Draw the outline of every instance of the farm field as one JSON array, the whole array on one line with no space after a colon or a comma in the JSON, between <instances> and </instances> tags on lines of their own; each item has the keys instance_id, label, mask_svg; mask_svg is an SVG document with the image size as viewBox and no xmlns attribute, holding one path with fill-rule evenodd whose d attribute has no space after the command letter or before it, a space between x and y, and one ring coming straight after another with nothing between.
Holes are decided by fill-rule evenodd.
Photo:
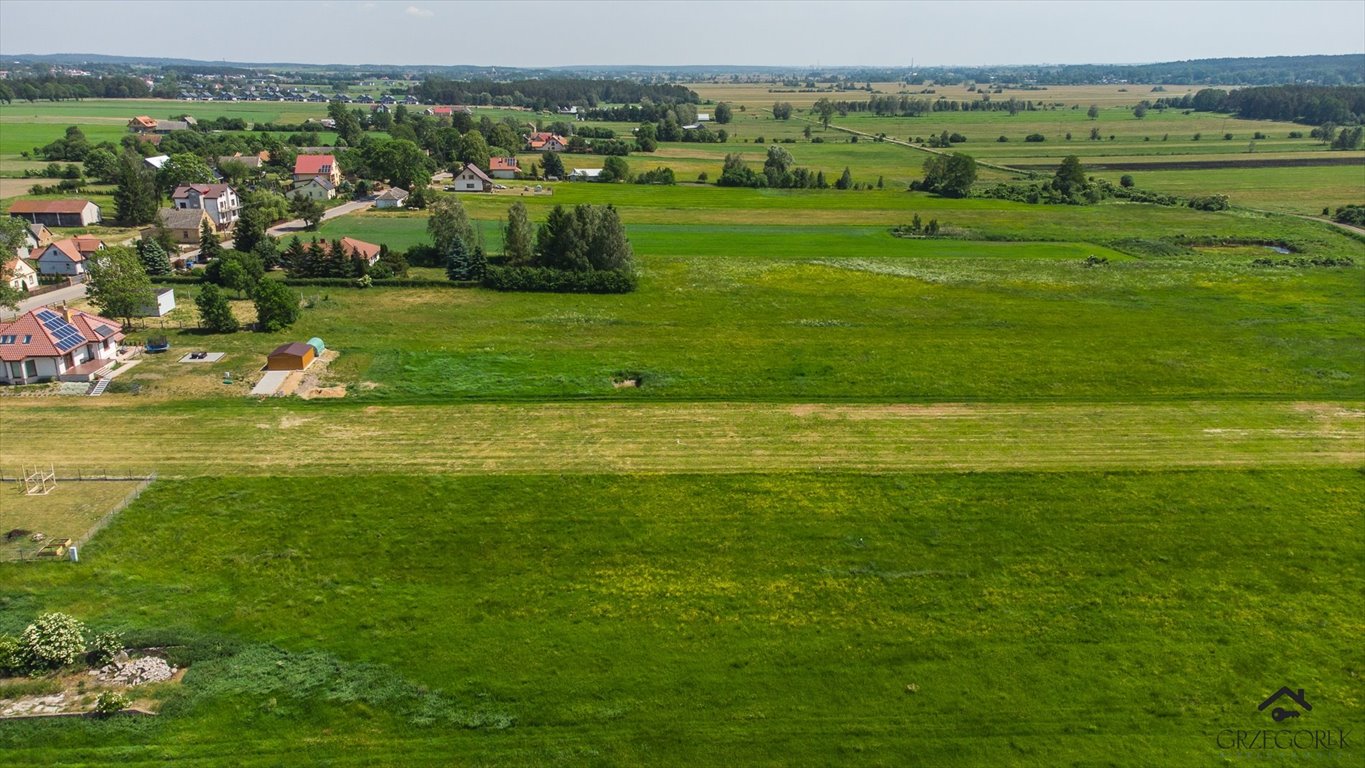
<instances>
[{"instance_id":1,"label":"farm field","mask_svg":"<svg viewBox=\"0 0 1365 768\"><path fill-rule=\"evenodd\" d=\"M15 631L33 610L61 608L148 642L174 642L195 663L158 718L115 722L6 724L0 740L8 765L90 762L211 764L230 742L235 765L273 765L282 760L354 765L505 762L886 765L908 754L944 766L1104 762L1186 764L1216 762L1222 729L1257 726L1255 704L1288 677L1315 693L1314 718L1349 730L1365 724L1352 669L1365 662L1355 637L1362 609L1361 475L1354 470L1143 473L641 476L207 478L156 484L101 535L102 555L80 567L0 568L7 599L0 630ZM1336 750L1314 762L1350 765L1349 751ZM1297 604L1320 605L1306 624Z\"/></svg>"},{"instance_id":2,"label":"farm field","mask_svg":"<svg viewBox=\"0 0 1365 768\"><path fill-rule=\"evenodd\" d=\"M0 392L0 475L37 462L64 475L95 469L160 477L69 563L0 563L0 636L18 634L37 614L60 609L190 666L156 718L0 723L0 764L88 764L277 765L1205 765L1237 762L1217 734L1267 726L1255 705L1282 684L1312 691L1314 725L1362 731L1361 643L1365 598L1365 237L1306 217L1365 198L1365 152L1330 152L1301 125L1197 113L1130 114L1152 86L1082 86L992 95L1064 103L1057 111L936 113L920 118L835 117L826 131L805 110L781 122L764 111L776 100L865 99L868 94L772 94L766 85L696 85L703 98L739 104L727 144L670 143L626 158L633 172L672 167L678 186L623 184L509 182L497 195L460 194L483 247L499 256L507 208L519 200L537 224L557 205L614 205L634 247L639 290L619 295L500 293L481 288L297 285L302 317L287 331L210 334L196 329L196 285L176 282L177 314L133 323L130 344L165 334L170 352L145 356L97 398L49 396L41 386ZM1095 176L1177 196L1229 195L1233 208L1219 212L1131 203L1042 205L906 191L931 153L842 131L910 138L960 130L969 140L951 147L1003 168L981 170L978 187L1040 173L1077 153ZM17 155L77 124L116 141L133 113L292 122L325 114L326 104L94 101L0 106L0 177L33 167ZM841 191L714 187L729 152L760 169L769 145L785 139L796 164L884 188ZM340 355L309 375L335 399L249 397L272 348L316 336ZM316 235L409 247L430 242L425 211L369 211L327 220ZM97 514L117 500L63 495L33 502L0 488L0 532ZM939 238L892 236L916 217L942 225ZM1315 765L1357 765L1358 749L1315 754ZM482 108L474 115L555 121L558 116ZM196 350L226 353L214 364L179 363ZM601 156L564 155L566 167L601 167ZM1258 764L1297 765L1298 754L1265 753ZM89 197L112 211L112 189L96 186ZM239 295L231 309L249 323L253 304ZM957 84L928 97L973 98ZM412 276L441 280L445 270L426 265Z\"/></svg>"},{"instance_id":3,"label":"farm field","mask_svg":"<svg viewBox=\"0 0 1365 768\"><path fill-rule=\"evenodd\" d=\"M1333 399L1362 397L1360 276L1351 268L1292 269L1255 267L1253 253L1212 249L1161 258L1134 258L1117 252L1105 267L1085 267L1087 256L1112 252L1095 244L895 240L877 230L716 231L642 230L640 248L652 241L691 254L642 258L642 289L626 296L567 296L493 293L486 290L301 288L308 305L297 327L281 333L215 336L171 328L173 348L225 351L229 357L208 367L184 366L172 355L148 360L118 380L105 400L122 396L136 383L141 398L232 397L244 394L266 352L285 340L320 336L343 354L328 370L328 381L349 386L348 397L375 402L458 399L582 398L763 401L840 400L1105 400L1219 397ZM717 254L719 242L780 243L782 237L817 243L813 250L747 258ZM612 382L629 374L644 378L639 388L614 390ZM192 306L190 286L179 286L179 303ZM232 388L218 382L226 371L235 375Z\"/></svg>"}]
</instances>

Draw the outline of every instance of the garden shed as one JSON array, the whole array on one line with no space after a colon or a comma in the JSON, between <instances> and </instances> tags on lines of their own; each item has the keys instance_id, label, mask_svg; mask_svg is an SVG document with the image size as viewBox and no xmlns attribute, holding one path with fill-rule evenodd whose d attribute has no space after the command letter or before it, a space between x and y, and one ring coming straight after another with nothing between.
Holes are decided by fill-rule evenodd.
<instances>
[{"instance_id":1,"label":"garden shed","mask_svg":"<svg viewBox=\"0 0 1365 768\"><path fill-rule=\"evenodd\" d=\"M316 356L315 348L308 344L297 342L292 342L280 346L268 355L266 370L274 371L304 370L312 363Z\"/></svg>"}]
</instances>

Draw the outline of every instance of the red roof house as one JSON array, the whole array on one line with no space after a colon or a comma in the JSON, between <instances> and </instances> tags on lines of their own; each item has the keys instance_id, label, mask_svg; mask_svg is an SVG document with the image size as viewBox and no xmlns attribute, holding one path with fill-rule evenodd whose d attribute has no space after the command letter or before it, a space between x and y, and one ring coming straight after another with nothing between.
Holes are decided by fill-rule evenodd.
<instances>
[{"instance_id":1,"label":"red roof house","mask_svg":"<svg viewBox=\"0 0 1365 768\"><path fill-rule=\"evenodd\" d=\"M327 177L334 185L341 184L341 173L334 156L330 154L301 154L297 156L293 176L296 182L320 176Z\"/></svg>"},{"instance_id":2,"label":"red roof house","mask_svg":"<svg viewBox=\"0 0 1365 768\"><path fill-rule=\"evenodd\" d=\"M118 344L124 337L118 322L80 310L39 308L28 312L9 323L0 325L0 383L27 384L58 379L73 381L89 381L116 356Z\"/></svg>"}]
</instances>

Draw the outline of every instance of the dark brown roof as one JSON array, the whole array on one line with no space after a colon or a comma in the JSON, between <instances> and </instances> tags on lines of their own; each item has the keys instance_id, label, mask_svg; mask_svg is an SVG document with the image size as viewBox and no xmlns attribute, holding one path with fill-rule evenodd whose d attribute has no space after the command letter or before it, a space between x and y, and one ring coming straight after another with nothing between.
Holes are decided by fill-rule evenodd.
<instances>
[{"instance_id":1,"label":"dark brown roof","mask_svg":"<svg viewBox=\"0 0 1365 768\"><path fill-rule=\"evenodd\" d=\"M302 357L315 350L310 345L300 342L294 342L281 345L271 352L269 356L286 355L298 357Z\"/></svg>"}]
</instances>

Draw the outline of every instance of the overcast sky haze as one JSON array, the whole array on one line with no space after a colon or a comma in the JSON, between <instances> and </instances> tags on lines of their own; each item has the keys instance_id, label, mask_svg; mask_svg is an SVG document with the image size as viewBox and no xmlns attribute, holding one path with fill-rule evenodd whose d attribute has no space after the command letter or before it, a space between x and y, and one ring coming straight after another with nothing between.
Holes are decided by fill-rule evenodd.
<instances>
[{"instance_id":1,"label":"overcast sky haze","mask_svg":"<svg viewBox=\"0 0 1365 768\"><path fill-rule=\"evenodd\" d=\"M210 61L535 67L581 65L702 65L841 66L976 65L1054 63L1136 63L1222 57L1357 53L1365 51L1365 2L1354 0L1123 2L997 2L742 2L639 2L443 2L438 0L182 1L0 0L0 54L84 53L196 59Z\"/></svg>"}]
</instances>

